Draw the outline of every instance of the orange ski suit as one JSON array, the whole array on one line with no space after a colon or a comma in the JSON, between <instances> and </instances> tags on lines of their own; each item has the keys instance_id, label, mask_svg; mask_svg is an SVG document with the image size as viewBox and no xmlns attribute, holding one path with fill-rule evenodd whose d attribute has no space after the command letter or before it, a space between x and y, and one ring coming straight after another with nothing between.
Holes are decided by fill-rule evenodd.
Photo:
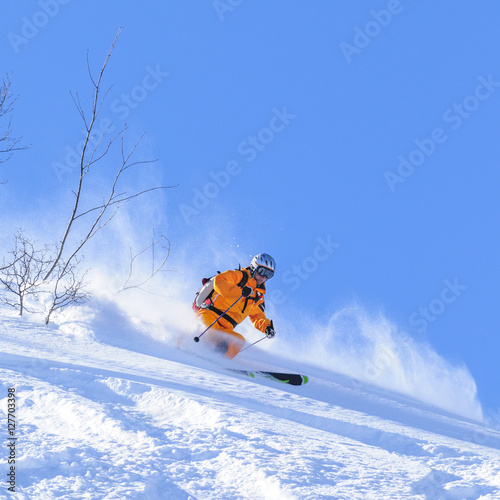
<instances>
[{"instance_id":1,"label":"orange ski suit","mask_svg":"<svg viewBox=\"0 0 500 500\"><path fill-rule=\"evenodd\" d=\"M271 322L265 315L265 309L264 298L266 291L264 284L257 286L256 280L251 277L249 269L245 268L240 270L231 270L218 274L214 279L214 290L212 298L212 304L207 308L200 309L196 314L207 327L210 325L240 297L242 298L206 332L207 339L221 352L225 351L225 357L233 359L243 347L245 340L242 335L234 331L235 327L248 317L259 331L264 333ZM253 293L248 297L242 297L242 290L244 286L252 287Z\"/></svg>"}]
</instances>

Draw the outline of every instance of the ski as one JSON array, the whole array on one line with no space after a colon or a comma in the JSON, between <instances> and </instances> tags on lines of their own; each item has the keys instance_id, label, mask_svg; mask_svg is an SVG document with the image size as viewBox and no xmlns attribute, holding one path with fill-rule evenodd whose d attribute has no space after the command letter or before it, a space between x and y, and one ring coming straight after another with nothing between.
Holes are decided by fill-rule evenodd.
<instances>
[{"instance_id":1,"label":"ski","mask_svg":"<svg viewBox=\"0 0 500 500\"><path fill-rule=\"evenodd\" d=\"M244 375L254 379L257 376L261 376L269 379L296 386L302 385L308 382L308 377L304 375L293 373L270 372L266 371L255 371L235 369L230 369L230 371Z\"/></svg>"}]
</instances>

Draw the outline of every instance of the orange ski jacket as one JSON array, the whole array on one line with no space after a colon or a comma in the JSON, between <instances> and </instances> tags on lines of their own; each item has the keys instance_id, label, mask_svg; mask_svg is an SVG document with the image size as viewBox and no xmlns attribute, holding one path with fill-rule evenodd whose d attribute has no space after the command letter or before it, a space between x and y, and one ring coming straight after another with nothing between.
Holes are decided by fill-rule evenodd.
<instances>
[{"instance_id":1,"label":"orange ski jacket","mask_svg":"<svg viewBox=\"0 0 500 500\"><path fill-rule=\"evenodd\" d=\"M233 328L239 324L248 316L255 327L264 334L266 329L272 323L265 315L265 304L264 299L266 291L264 283L258 287L256 280L252 278L249 270L245 268L240 270L229 270L219 274L214 279L214 292L212 298L212 305L207 308L213 311L219 315L231 306L242 294L242 290L244 286L248 286L252 288L253 292L250 296L241 298L220 320L221 325L228 323Z\"/></svg>"}]
</instances>

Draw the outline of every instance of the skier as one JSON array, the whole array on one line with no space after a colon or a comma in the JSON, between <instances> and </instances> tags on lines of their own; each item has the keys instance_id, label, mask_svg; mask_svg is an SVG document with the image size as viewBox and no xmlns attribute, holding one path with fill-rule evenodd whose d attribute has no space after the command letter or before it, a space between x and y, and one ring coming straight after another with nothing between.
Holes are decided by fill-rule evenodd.
<instances>
[{"instance_id":1,"label":"skier","mask_svg":"<svg viewBox=\"0 0 500 500\"><path fill-rule=\"evenodd\" d=\"M240 270L229 270L215 276L213 280L213 292L207 304L198 309L196 314L207 327L213 324L206 333L209 341L215 346L215 350L230 359L234 358L242 348L245 342L245 338L233 329L248 316L255 327L269 338L274 337L275 333L272 320L266 319L264 298L266 291L265 284L275 273L275 261L270 255L262 253L255 256L252 260L250 266Z\"/></svg>"}]
</instances>

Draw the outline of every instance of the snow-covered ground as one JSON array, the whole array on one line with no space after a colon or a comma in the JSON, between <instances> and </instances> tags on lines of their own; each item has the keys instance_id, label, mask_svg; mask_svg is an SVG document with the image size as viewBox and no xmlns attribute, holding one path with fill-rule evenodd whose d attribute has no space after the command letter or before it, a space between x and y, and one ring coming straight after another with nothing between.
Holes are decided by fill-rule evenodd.
<instances>
[{"instance_id":1,"label":"snow-covered ground","mask_svg":"<svg viewBox=\"0 0 500 500\"><path fill-rule=\"evenodd\" d=\"M9 491L9 447L5 447L0 462L1 477L0 497L25 499L268 499L273 500L296 499L500 499L500 433L495 429L315 365L281 359L255 346L239 356L242 366L269 366L307 374L311 379L305 386L295 387L265 379L251 379L226 371L222 366L177 348L171 340L163 342L143 334L117 309L105 306L93 310L84 309L61 316L56 324L46 327L3 311L0 317L1 432L7 441L8 388L15 388L15 494Z\"/></svg>"}]
</instances>

